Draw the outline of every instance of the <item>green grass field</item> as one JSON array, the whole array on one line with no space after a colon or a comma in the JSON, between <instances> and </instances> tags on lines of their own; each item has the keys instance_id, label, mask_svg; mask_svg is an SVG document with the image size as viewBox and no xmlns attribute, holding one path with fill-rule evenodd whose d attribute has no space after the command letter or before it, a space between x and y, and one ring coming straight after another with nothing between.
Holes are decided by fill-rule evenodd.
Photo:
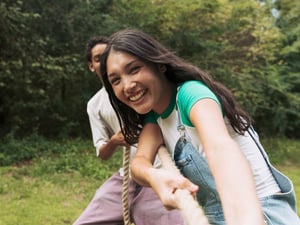
<instances>
[{"instance_id":1,"label":"green grass field","mask_svg":"<svg viewBox=\"0 0 300 225\"><path fill-rule=\"evenodd\" d=\"M100 161L95 157L95 153L90 141L74 140L64 144L65 151L58 153L44 153L31 160L9 166L4 166L0 167L0 172L1 176L0 183L0 225L62 225L71 224L77 218L87 205L93 196L95 191L113 172L117 171L121 164L120 160L121 152L119 152L109 161ZM265 145L269 150L271 160L275 162L276 166L293 180L298 200L298 213L300 210L300 140L273 139L263 140Z\"/></svg>"}]
</instances>

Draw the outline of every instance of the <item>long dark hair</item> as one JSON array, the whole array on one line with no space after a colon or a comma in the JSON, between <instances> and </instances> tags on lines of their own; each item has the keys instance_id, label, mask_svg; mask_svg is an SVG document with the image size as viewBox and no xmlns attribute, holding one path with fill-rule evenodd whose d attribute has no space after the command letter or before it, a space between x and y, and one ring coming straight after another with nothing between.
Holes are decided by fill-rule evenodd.
<instances>
[{"instance_id":1,"label":"long dark hair","mask_svg":"<svg viewBox=\"0 0 300 225\"><path fill-rule=\"evenodd\" d=\"M123 133L127 142L132 143L137 142L139 133L143 122L144 116L137 113L134 110L123 103L115 96L111 85L108 80L106 70L106 63L108 55L111 49L128 53L146 62L163 65L166 65L166 70L165 75L170 82L177 84L190 80L199 80L206 84L216 95L220 101L225 114L234 130L239 134L243 134L248 128L250 126L251 120L250 116L240 108L231 92L222 84L214 80L210 75L199 68L185 61L169 50L149 35L139 30L131 29L126 29L116 33L111 36L110 41L103 55L101 65L101 71L103 78L104 85L109 95L111 103L117 114L120 123L123 128Z\"/></svg>"}]
</instances>

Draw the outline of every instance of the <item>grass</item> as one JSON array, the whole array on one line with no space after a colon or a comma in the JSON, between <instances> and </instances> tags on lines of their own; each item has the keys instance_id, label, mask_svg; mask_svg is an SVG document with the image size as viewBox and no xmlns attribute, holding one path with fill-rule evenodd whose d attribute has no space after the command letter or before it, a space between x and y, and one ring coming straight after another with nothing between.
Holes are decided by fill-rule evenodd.
<instances>
[{"instance_id":1,"label":"grass","mask_svg":"<svg viewBox=\"0 0 300 225\"><path fill-rule=\"evenodd\" d=\"M96 157L91 141L87 140L73 140L48 143L45 144L43 139L41 145L36 144L32 145L31 140L21 144L27 144L27 148L34 152L33 148L40 146L44 146L46 150L42 151L42 154L37 153L33 159L15 163L12 165L0 167L0 173L1 177L0 182L0 225L57 225L72 224L75 220L85 208L93 196L98 187L121 166L121 151L117 152L110 161L100 161ZM6 144L7 148L13 147L10 151L18 151L18 148L14 149L18 144ZM47 150L52 147L56 149Z\"/></svg>"},{"instance_id":2,"label":"grass","mask_svg":"<svg viewBox=\"0 0 300 225\"><path fill-rule=\"evenodd\" d=\"M32 159L0 167L0 173L1 177L0 182L0 225L60 225L71 224L80 214L88 204L97 188L114 172L121 166L121 151L117 152L110 161L99 161L95 156L95 151L89 140L70 140L53 143L46 143L47 148L53 147L58 149L52 151L46 150ZM293 180L298 199L298 212L300 212L300 140L276 139L265 139L263 142L270 155L271 161L275 163L277 168L286 174ZM31 144L27 144L28 149ZM34 144L34 148L39 145Z\"/></svg>"},{"instance_id":3,"label":"grass","mask_svg":"<svg viewBox=\"0 0 300 225\"><path fill-rule=\"evenodd\" d=\"M2 188L2 192L0 199L3 208L0 213L0 225L33 225L72 224L77 214L78 216L84 205L86 205L92 194L91 190L96 190L97 186L95 181L83 178L75 174L55 174L42 178L35 178L30 176L24 175L21 177L16 177L8 171L2 178L5 184L1 184ZM18 171L14 171L13 174L18 174Z\"/></svg>"}]
</instances>

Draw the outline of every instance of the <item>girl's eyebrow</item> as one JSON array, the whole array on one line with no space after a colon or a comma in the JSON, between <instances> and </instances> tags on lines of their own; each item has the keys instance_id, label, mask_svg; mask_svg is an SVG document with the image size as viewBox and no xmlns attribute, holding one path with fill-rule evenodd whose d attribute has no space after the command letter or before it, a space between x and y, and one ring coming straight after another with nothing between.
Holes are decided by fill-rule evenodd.
<instances>
[{"instance_id":1,"label":"girl's eyebrow","mask_svg":"<svg viewBox=\"0 0 300 225\"><path fill-rule=\"evenodd\" d=\"M124 66L124 70L126 71L130 68L132 64L140 60L136 59L133 59L133 60L129 62ZM116 75L113 71L112 73L107 74L107 77L110 78Z\"/></svg>"}]
</instances>

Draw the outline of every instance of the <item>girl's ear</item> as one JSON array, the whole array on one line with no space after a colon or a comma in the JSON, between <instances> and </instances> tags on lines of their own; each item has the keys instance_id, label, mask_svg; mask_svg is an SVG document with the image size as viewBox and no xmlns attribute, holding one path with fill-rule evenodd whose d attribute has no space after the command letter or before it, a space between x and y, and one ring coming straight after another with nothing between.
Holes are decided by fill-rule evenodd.
<instances>
[{"instance_id":1,"label":"girl's ear","mask_svg":"<svg viewBox=\"0 0 300 225\"><path fill-rule=\"evenodd\" d=\"M159 64L161 65L158 65L159 72L163 73L167 72L165 71L167 70L165 65L163 64Z\"/></svg>"},{"instance_id":2,"label":"girl's ear","mask_svg":"<svg viewBox=\"0 0 300 225\"><path fill-rule=\"evenodd\" d=\"M95 68L94 68L92 63L89 63L88 65L89 69L91 72L95 72Z\"/></svg>"}]
</instances>

